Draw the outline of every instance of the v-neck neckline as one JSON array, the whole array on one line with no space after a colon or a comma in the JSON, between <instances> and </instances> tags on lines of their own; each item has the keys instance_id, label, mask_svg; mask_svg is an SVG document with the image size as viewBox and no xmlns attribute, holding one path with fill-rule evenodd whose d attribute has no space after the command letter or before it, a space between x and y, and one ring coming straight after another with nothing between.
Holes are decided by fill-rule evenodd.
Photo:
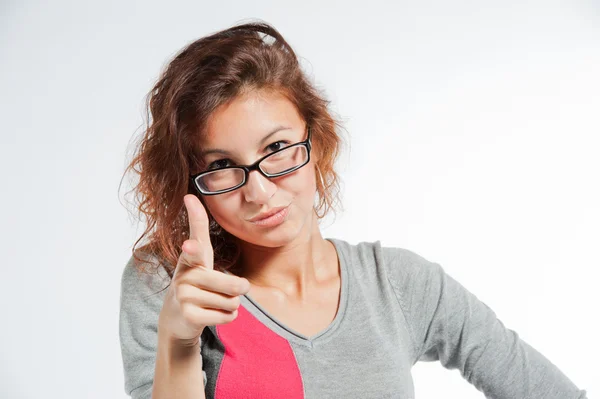
<instances>
[{"instance_id":1,"label":"v-neck neckline","mask_svg":"<svg viewBox=\"0 0 600 399\"><path fill-rule=\"evenodd\" d=\"M344 244L335 238L325 238L333 244L337 254L338 264L340 271L340 298L337 311L335 317L329 325L319 332L311 336L307 336L289 327L272 315L262 306L257 301L246 294L240 296L241 304L255 317L263 324L271 330L289 341L305 346L312 347L316 344L328 340L338 327L345 315L349 295L348 270L347 260L344 255L344 251L340 246Z\"/></svg>"}]
</instances>

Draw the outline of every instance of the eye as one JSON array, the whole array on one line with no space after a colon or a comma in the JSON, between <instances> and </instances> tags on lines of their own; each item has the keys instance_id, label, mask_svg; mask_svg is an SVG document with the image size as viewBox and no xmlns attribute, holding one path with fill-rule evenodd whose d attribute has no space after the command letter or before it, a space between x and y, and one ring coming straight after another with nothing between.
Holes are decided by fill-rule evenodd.
<instances>
[{"instance_id":1,"label":"eye","mask_svg":"<svg viewBox=\"0 0 600 399\"><path fill-rule=\"evenodd\" d=\"M210 170L223 168L234 165L230 159L220 159L212 162L208 165L207 169ZM281 140L273 143L269 145L264 149L272 151L270 152L275 152L285 147L291 143L286 140Z\"/></svg>"},{"instance_id":2,"label":"eye","mask_svg":"<svg viewBox=\"0 0 600 399\"><path fill-rule=\"evenodd\" d=\"M208 170L215 169L223 168L231 165L229 165L230 160L228 159L222 159L214 161L208 165Z\"/></svg>"},{"instance_id":3,"label":"eye","mask_svg":"<svg viewBox=\"0 0 600 399\"><path fill-rule=\"evenodd\" d=\"M280 140L269 145L269 146L266 147L274 152L281 149L285 147L285 145L291 143L288 141L284 140Z\"/></svg>"}]
</instances>

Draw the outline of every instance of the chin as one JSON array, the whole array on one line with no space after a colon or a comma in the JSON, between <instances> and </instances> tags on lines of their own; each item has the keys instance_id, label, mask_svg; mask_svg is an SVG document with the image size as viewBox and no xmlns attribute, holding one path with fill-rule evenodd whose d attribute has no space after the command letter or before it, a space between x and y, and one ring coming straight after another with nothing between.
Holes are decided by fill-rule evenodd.
<instances>
[{"instance_id":1,"label":"chin","mask_svg":"<svg viewBox=\"0 0 600 399\"><path fill-rule=\"evenodd\" d=\"M305 219L297 219L297 212L292 212L291 208L287 218L283 223L273 227L265 227L257 226L245 221L246 227L241 234L236 236L245 241L257 245L267 247L280 247L288 244L293 241L302 234L306 223Z\"/></svg>"},{"instance_id":2,"label":"chin","mask_svg":"<svg viewBox=\"0 0 600 399\"><path fill-rule=\"evenodd\" d=\"M272 228L264 228L255 226L251 226L251 230L246 232L246 241L250 242L254 244L266 247L278 247L283 246L294 240L299 234L301 230L301 226L300 226L292 220L286 220L285 222Z\"/></svg>"}]
</instances>

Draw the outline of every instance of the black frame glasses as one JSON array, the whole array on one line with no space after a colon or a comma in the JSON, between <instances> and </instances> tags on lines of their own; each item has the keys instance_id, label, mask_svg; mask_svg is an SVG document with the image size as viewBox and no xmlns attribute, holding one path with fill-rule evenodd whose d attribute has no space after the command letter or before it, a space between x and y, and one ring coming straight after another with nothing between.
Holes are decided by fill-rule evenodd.
<instances>
[{"instance_id":1,"label":"black frame glasses","mask_svg":"<svg viewBox=\"0 0 600 399\"><path fill-rule=\"evenodd\" d=\"M247 184L249 172L257 170L262 175L267 178L272 178L286 175L295 171L306 165L310 160L310 154L312 146L311 141L311 129L308 125L308 136L305 141L299 142L280 149L266 155L250 165L240 165L230 166L203 171L199 173L190 176L193 185L198 192L203 195L217 195L233 191ZM298 146L304 146L307 151L307 157L305 162L290 169L279 173L274 174L268 173L261 169L259 165L262 161L280 152ZM226 170L228 169L234 169L243 170L244 174L242 182L235 186L227 189L214 192L205 192L196 181L201 177L221 170Z\"/></svg>"}]
</instances>

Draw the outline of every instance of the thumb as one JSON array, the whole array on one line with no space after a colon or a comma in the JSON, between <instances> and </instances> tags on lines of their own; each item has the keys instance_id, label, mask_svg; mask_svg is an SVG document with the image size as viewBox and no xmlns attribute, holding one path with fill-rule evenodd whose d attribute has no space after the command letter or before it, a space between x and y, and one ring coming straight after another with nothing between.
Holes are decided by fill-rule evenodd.
<instances>
[{"instance_id":1,"label":"thumb","mask_svg":"<svg viewBox=\"0 0 600 399\"><path fill-rule=\"evenodd\" d=\"M209 225L209 221L207 213L204 207L198 198L192 194L188 194L184 196L184 203L187 209L190 232L190 239L198 242L201 253L197 254L203 259L203 266L213 270L213 248L210 240Z\"/></svg>"}]
</instances>

